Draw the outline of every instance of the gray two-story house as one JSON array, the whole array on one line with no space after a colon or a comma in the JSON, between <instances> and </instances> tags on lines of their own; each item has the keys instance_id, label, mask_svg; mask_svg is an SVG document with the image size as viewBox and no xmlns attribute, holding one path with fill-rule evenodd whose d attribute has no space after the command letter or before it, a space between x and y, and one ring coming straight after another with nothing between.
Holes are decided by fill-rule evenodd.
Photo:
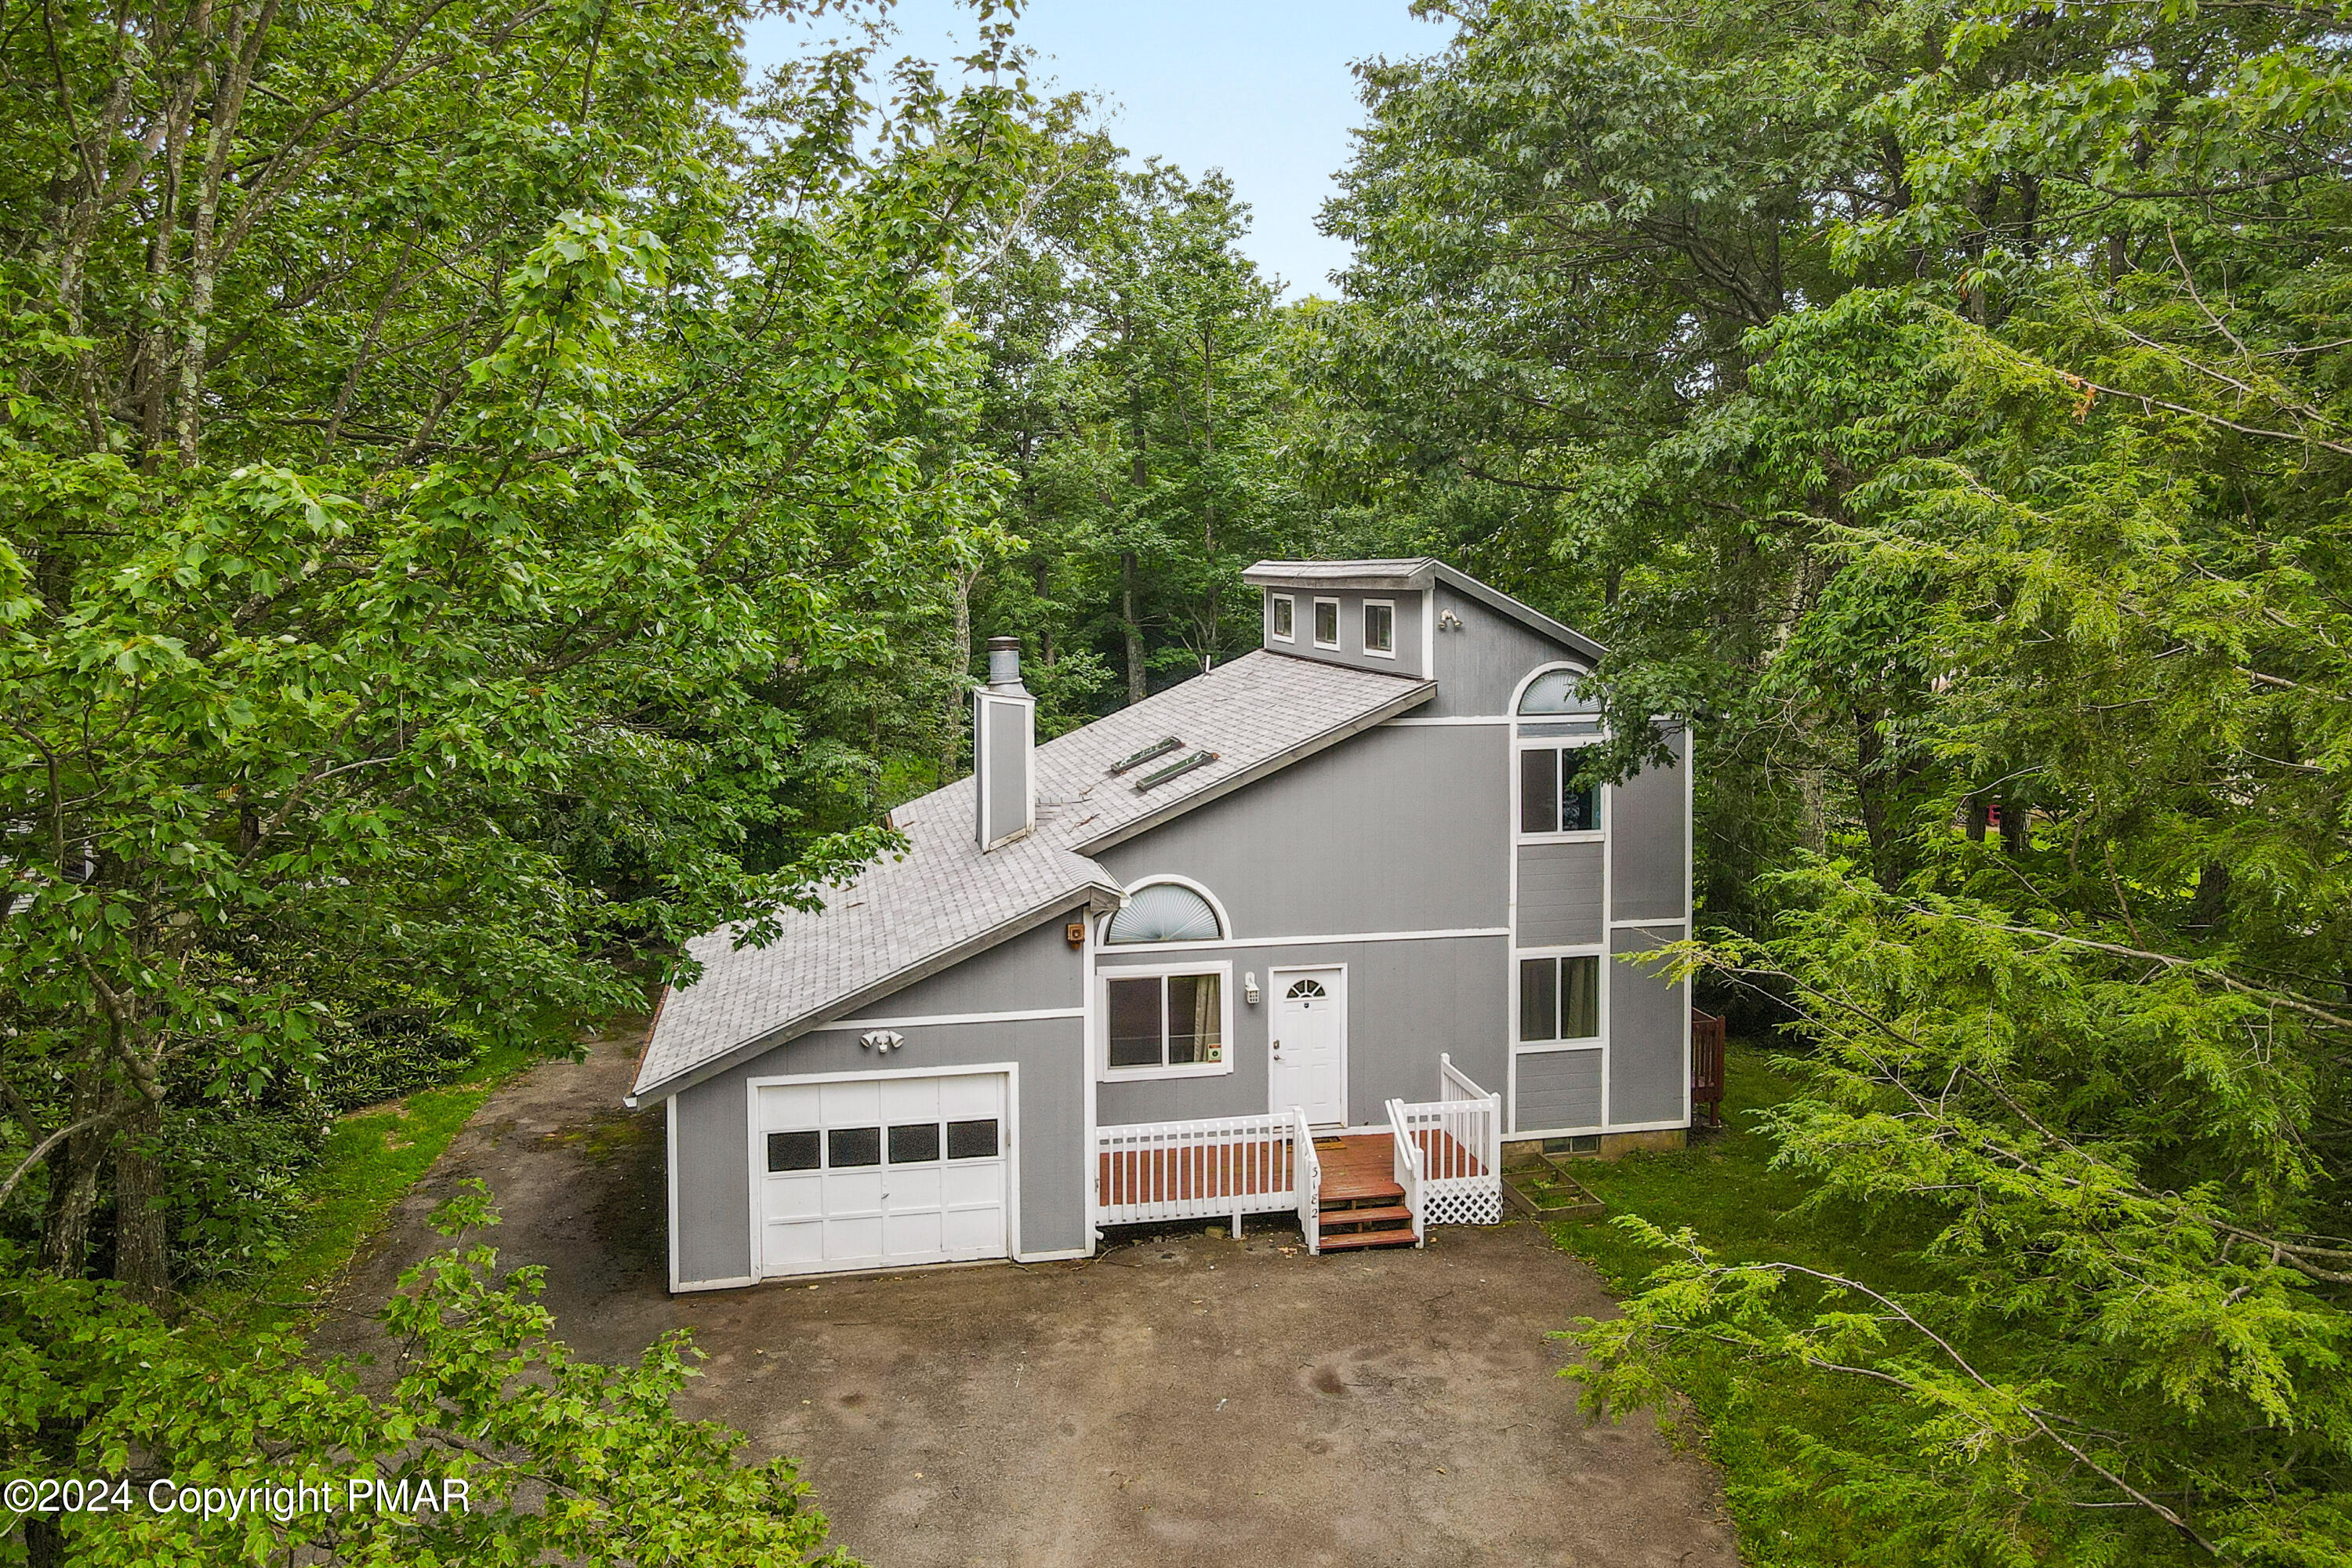
<instances>
[{"instance_id":1,"label":"gray two-story house","mask_svg":"<svg viewBox=\"0 0 2352 1568\"><path fill-rule=\"evenodd\" d=\"M1417 1242L1429 1224L1499 1217L1496 1173L1506 1140L1670 1141L1691 1123L1688 988L1621 959L1686 935L1691 910L1689 733L1664 725L1675 763L1598 789L1577 782L1577 752L1601 737L1600 714L1579 683L1601 651L1591 640L1438 561L1263 562L1244 574L1264 601L1263 647L1041 746L1011 639L992 644L989 685L973 694L974 773L892 814L908 844L755 950L722 929L690 944L702 975L665 996L629 1103L667 1102L671 1288L741 1286L781 1276L1003 1257L1030 1261L1091 1254L1105 1226L1155 1219L1294 1213L1314 1249Z\"/></svg>"}]
</instances>

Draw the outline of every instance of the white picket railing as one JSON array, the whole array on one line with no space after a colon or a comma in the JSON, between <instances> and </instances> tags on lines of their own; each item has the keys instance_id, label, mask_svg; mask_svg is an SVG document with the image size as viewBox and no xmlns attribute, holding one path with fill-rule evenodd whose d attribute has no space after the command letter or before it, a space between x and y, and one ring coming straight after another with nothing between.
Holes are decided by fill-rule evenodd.
<instances>
[{"instance_id":1,"label":"white picket railing","mask_svg":"<svg viewBox=\"0 0 2352 1568\"><path fill-rule=\"evenodd\" d=\"M1412 1230L1416 1247L1425 1245L1427 1198L1424 1153L1420 1142L1412 1134L1412 1127L1404 1103L1391 1097L1385 1104L1391 1130L1392 1163L1391 1178L1403 1191L1403 1202L1412 1216Z\"/></svg>"},{"instance_id":2,"label":"white picket railing","mask_svg":"<svg viewBox=\"0 0 2352 1568\"><path fill-rule=\"evenodd\" d=\"M1096 1142L1096 1226L1225 1217L1238 1237L1244 1214L1311 1212L1315 1202L1314 1155L1302 1114L1288 1111L1236 1117L1099 1127Z\"/></svg>"},{"instance_id":3,"label":"white picket railing","mask_svg":"<svg viewBox=\"0 0 2352 1568\"><path fill-rule=\"evenodd\" d=\"M1289 1114L1293 1130L1293 1144L1297 1157L1297 1214L1307 1248L1310 1255L1319 1255L1319 1208L1321 1180L1320 1159L1314 1146L1312 1128L1302 1108L1293 1108Z\"/></svg>"},{"instance_id":4,"label":"white picket railing","mask_svg":"<svg viewBox=\"0 0 2352 1568\"><path fill-rule=\"evenodd\" d=\"M1440 1055L1440 1100L1412 1104L1394 1102L1391 1111L1392 1136L1401 1145L1410 1143L1421 1159L1421 1205L1414 1208L1417 1231L1427 1223L1493 1224L1502 1219L1500 1151L1502 1118L1500 1096L1486 1092L1453 1066L1448 1056Z\"/></svg>"}]
</instances>

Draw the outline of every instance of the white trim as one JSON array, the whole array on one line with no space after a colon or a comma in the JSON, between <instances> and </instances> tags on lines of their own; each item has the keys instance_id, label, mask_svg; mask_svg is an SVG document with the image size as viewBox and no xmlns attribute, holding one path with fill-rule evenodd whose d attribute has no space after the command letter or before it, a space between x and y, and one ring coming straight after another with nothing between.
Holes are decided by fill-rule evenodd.
<instances>
[{"instance_id":1,"label":"white trim","mask_svg":"<svg viewBox=\"0 0 2352 1568\"><path fill-rule=\"evenodd\" d=\"M1276 1010L1267 1016L1269 1043L1277 1026L1281 998L1281 975L1318 975L1335 973L1339 976L1339 1007L1341 1123L1347 1131L1356 1131L1346 1125L1350 1099L1349 1076L1349 1048L1350 976L1348 963L1339 961L1267 969L1266 1004ZM1274 1080L1270 1043L1267 1073L1269 1111L1277 1112L1292 1109L1274 1103Z\"/></svg>"},{"instance_id":2,"label":"white trim","mask_svg":"<svg viewBox=\"0 0 2352 1568\"><path fill-rule=\"evenodd\" d=\"M1377 599L1367 597L1360 601L1360 651L1363 656L1393 659L1397 658L1395 600L1391 599ZM1373 648L1365 634L1369 611L1375 606L1386 608L1389 617L1389 647L1384 649Z\"/></svg>"},{"instance_id":3,"label":"white trim","mask_svg":"<svg viewBox=\"0 0 2352 1568\"><path fill-rule=\"evenodd\" d=\"M1019 1063L999 1062L894 1069L870 1069L824 1073L770 1075L743 1079L747 1118L746 1177L750 1200L750 1261L753 1273L748 1284L768 1279L763 1268L761 1183L768 1173L761 1150L759 1091L763 1087L961 1076L1002 1075L1006 1080L1005 1132L1005 1257L1020 1258L1021 1194L1019 1156ZM910 1263L855 1270L809 1269L802 1275L891 1271L933 1265Z\"/></svg>"},{"instance_id":4,"label":"white trim","mask_svg":"<svg viewBox=\"0 0 2352 1568\"><path fill-rule=\"evenodd\" d=\"M1101 967L1096 976L1102 1016L1106 1021L1098 1081L1108 1083L1223 1076L1233 1074L1237 1052L1234 1028L1233 966L1231 962L1207 963L1197 961ZM1108 983L1113 979L1155 978L1211 973L1219 974L1220 1028L1219 1060L1213 1062L1129 1068L1114 1067L1108 1062ZM1157 954L1181 944L1152 944L1142 951Z\"/></svg>"},{"instance_id":5,"label":"white trim","mask_svg":"<svg viewBox=\"0 0 2352 1568\"><path fill-rule=\"evenodd\" d=\"M1221 942L1234 928L1228 912L1216 894L1203 883L1181 874L1167 872L1139 876L1122 889L1122 910L1126 901L1150 885L1173 884L1195 892L1208 903L1218 923ZM1133 948L1151 952L1185 947L1186 943L1157 942L1125 942L1114 944L1108 941L1108 925L1120 910L1111 910L1097 919L1104 947Z\"/></svg>"},{"instance_id":6,"label":"white trim","mask_svg":"<svg viewBox=\"0 0 2352 1568\"><path fill-rule=\"evenodd\" d=\"M1435 679L1434 654L1436 607L1435 603L1435 587L1433 584L1422 592L1422 673L1425 678Z\"/></svg>"},{"instance_id":7,"label":"white trim","mask_svg":"<svg viewBox=\"0 0 2352 1568\"><path fill-rule=\"evenodd\" d=\"M806 1031L812 1035L830 1030L894 1028L1022 1022L1085 1017L1084 1007L1066 1007L982 1013L837 1019Z\"/></svg>"},{"instance_id":8,"label":"white trim","mask_svg":"<svg viewBox=\"0 0 2352 1568\"><path fill-rule=\"evenodd\" d=\"M1511 1134L1509 1140L1515 1142L1545 1138L1606 1135L1662 1131L1686 1131L1685 1123L1669 1121L1610 1125L1593 1124L1559 1128L1530 1130Z\"/></svg>"},{"instance_id":9,"label":"white trim","mask_svg":"<svg viewBox=\"0 0 2352 1568\"><path fill-rule=\"evenodd\" d=\"M1090 1246L1086 1247L1067 1248L1038 1252L1024 1253L1012 1256L1009 1260L1020 1264L1030 1264L1082 1258L1092 1255L1092 1249ZM923 1268L939 1267L934 1265L918 1265ZM989 1262L997 1260L975 1260L979 1262Z\"/></svg>"},{"instance_id":10,"label":"white trim","mask_svg":"<svg viewBox=\"0 0 2352 1568\"><path fill-rule=\"evenodd\" d=\"M1107 961L1130 947L1139 953L1152 955L1166 953L1229 950L1399 941L1508 938L1513 934L1510 927L1494 927L1396 931L1295 935L1149 944L1124 944L1119 948L1104 947L1100 956Z\"/></svg>"},{"instance_id":11,"label":"white trim","mask_svg":"<svg viewBox=\"0 0 2352 1568\"><path fill-rule=\"evenodd\" d=\"M667 1184L667 1268L669 1289L674 1294L681 1289L679 1257L677 1141L677 1096L671 1096L666 1101L666 1166Z\"/></svg>"},{"instance_id":12,"label":"white trim","mask_svg":"<svg viewBox=\"0 0 2352 1568\"><path fill-rule=\"evenodd\" d=\"M1687 917L1662 917L1648 919L1632 919L1612 921L1609 928L1612 931L1641 929L1654 927L1674 926L1687 923Z\"/></svg>"},{"instance_id":13,"label":"white trim","mask_svg":"<svg viewBox=\"0 0 2352 1568\"><path fill-rule=\"evenodd\" d=\"M1332 650L1340 650L1343 634L1341 612L1342 601L1336 597L1326 598L1318 595L1312 599L1316 625L1310 625L1310 638L1312 647ZM1328 644L1319 637L1319 609L1327 604L1333 607L1334 639Z\"/></svg>"},{"instance_id":14,"label":"white trim","mask_svg":"<svg viewBox=\"0 0 2352 1568\"><path fill-rule=\"evenodd\" d=\"M1499 725L1510 725L1516 721L1508 715L1481 715L1477 716L1404 717L1385 721L1385 727Z\"/></svg>"},{"instance_id":15,"label":"white trim","mask_svg":"<svg viewBox=\"0 0 2352 1568\"><path fill-rule=\"evenodd\" d=\"M1268 592L1267 635L1269 640L1296 644L1296 595L1288 593ZM1291 630L1288 634L1276 629L1278 623L1272 605L1277 601L1291 607Z\"/></svg>"},{"instance_id":16,"label":"white trim","mask_svg":"<svg viewBox=\"0 0 2352 1568\"><path fill-rule=\"evenodd\" d=\"M1515 1045L1514 1053L1524 1055L1557 1054L1567 1052L1601 1050L1607 1047L1606 1038L1597 1037L1568 1040L1521 1042Z\"/></svg>"}]
</instances>

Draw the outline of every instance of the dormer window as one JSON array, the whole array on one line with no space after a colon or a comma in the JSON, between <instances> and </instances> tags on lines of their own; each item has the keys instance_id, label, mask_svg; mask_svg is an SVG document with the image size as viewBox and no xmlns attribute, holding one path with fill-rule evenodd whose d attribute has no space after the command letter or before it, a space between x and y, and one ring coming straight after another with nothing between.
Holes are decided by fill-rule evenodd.
<instances>
[{"instance_id":1,"label":"dormer window","mask_svg":"<svg viewBox=\"0 0 2352 1568\"><path fill-rule=\"evenodd\" d=\"M1362 648L1365 654L1394 658L1394 609L1392 600L1366 600L1362 606Z\"/></svg>"},{"instance_id":2,"label":"dormer window","mask_svg":"<svg viewBox=\"0 0 2352 1568\"><path fill-rule=\"evenodd\" d=\"M1317 647L1336 649L1339 647L1340 605L1338 599L1317 598L1314 602L1314 643Z\"/></svg>"},{"instance_id":3,"label":"dormer window","mask_svg":"<svg viewBox=\"0 0 2352 1568\"><path fill-rule=\"evenodd\" d=\"M1295 598L1287 595L1273 595L1271 598L1270 621L1270 635L1273 639L1287 642L1295 642Z\"/></svg>"}]
</instances>

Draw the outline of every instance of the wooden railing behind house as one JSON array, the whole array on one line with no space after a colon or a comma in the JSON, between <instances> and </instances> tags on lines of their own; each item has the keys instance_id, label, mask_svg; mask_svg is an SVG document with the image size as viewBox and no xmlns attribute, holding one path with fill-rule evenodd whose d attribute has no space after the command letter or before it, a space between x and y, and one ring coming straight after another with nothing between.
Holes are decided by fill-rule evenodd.
<instances>
[{"instance_id":1,"label":"wooden railing behind house","mask_svg":"<svg viewBox=\"0 0 2352 1568\"><path fill-rule=\"evenodd\" d=\"M1692 1014L1692 1101L1694 1120L1700 1106L1706 1107L1709 1126L1722 1127L1721 1105L1725 1090L1726 1059L1726 1019L1695 1008Z\"/></svg>"}]
</instances>

